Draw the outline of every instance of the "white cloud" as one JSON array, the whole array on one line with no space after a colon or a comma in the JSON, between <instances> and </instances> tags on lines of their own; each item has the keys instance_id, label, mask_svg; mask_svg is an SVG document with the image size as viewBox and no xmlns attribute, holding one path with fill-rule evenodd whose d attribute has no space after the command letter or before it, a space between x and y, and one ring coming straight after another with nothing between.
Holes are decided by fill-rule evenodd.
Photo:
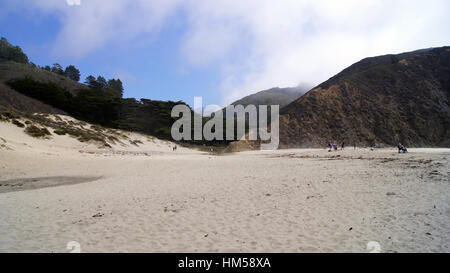
<instances>
[{"instance_id":1,"label":"white cloud","mask_svg":"<svg viewBox=\"0 0 450 273\"><path fill-rule=\"evenodd\" d=\"M70 6L75 6L73 5L77 6L81 5L81 0L66 0L67 4Z\"/></svg>"},{"instance_id":2,"label":"white cloud","mask_svg":"<svg viewBox=\"0 0 450 273\"><path fill-rule=\"evenodd\" d=\"M60 20L62 24L61 29L54 44L54 49L58 55L70 55L74 57L81 57L95 50L100 49L108 43L118 44L123 43L128 43L138 37L154 33L161 28L167 19L180 7L181 0L166 0L162 1L154 0L111 0L107 1L101 0L91 0L82 2L79 0L42 0L38 1L16 0L5 0L16 9L26 9L33 14L39 14L39 12L50 13L56 15ZM72 7L76 5L76 10Z\"/></svg>"},{"instance_id":3,"label":"white cloud","mask_svg":"<svg viewBox=\"0 0 450 273\"><path fill-rule=\"evenodd\" d=\"M448 45L450 41L448 27L450 23L450 2L446 0L399 0L395 1L381 0L310 0L244 0L240 1L220 0L167 0L163 1L153 0L95 0L85 1L75 9L58 0L40 0L31 4L34 8L58 14L63 26L54 45L60 54L81 56L103 47L108 43L130 43L148 35L155 35L181 11L187 17L187 23L180 48L182 67L186 74L189 69L201 69L220 68L222 80L218 87L223 105L252 92L277 86L295 86L300 82L321 83L347 66L367 56L407 51L427 47Z\"/></svg>"},{"instance_id":4,"label":"white cloud","mask_svg":"<svg viewBox=\"0 0 450 273\"><path fill-rule=\"evenodd\" d=\"M347 66L368 56L406 51L426 47L447 45L450 41L450 36L448 31L450 4L446 1L383 1L379 0L369 1L352 0L330 1L323 0L315 1L295 1L283 0L279 1L261 0L247 1L205 0L195 2L190 8L192 27L184 45L189 61L192 57L194 66L200 60L203 67L209 61L214 64L219 63L223 69L223 80L221 88L223 95L223 103L228 103L249 93L275 86L294 86L303 81L317 84L329 78ZM228 61L237 50L245 52L240 62ZM206 43L198 43L198 36L202 37L205 32L210 41ZM211 50L212 41L220 41L222 46ZM232 31L221 28L232 25Z\"/></svg>"}]
</instances>

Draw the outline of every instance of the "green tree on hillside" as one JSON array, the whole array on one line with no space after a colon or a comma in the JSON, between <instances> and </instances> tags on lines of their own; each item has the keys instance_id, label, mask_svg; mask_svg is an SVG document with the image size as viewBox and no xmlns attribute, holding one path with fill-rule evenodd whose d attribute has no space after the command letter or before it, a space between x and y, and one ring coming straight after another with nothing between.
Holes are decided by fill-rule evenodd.
<instances>
[{"instance_id":1,"label":"green tree on hillside","mask_svg":"<svg viewBox=\"0 0 450 273\"><path fill-rule=\"evenodd\" d=\"M57 63L53 64L53 65L51 69L51 72L55 73L59 75L64 75L64 71L61 65Z\"/></svg>"},{"instance_id":2,"label":"green tree on hillside","mask_svg":"<svg viewBox=\"0 0 450 273\"><path fill-rule=\"evenodd\" d=\"M73 80L78 82L80 79L80 72L75 66L71 65L70 65L68 66L67 66L64 72L64 75L69 78Z\"/></svg>"},{"instance_id":3,"label":"green tree on hillside","mask_svg":"<svg viewBox=\"0 0 450 273\"><path fill-rule=\"evenodd\" d=\"M110 79L108 82L108 88L112 89L116 91L120 94L121 98L123 96L123 92L124 90L123 85L120 79Z\"/></svg>"},{"instance_id":4,"label":"green tree on hillside","mask_svg":"<svg viewBox=\"0 0 450 273\"><path fill-rule=\"evenodd\" d=\"M27 56L22 50L19 46L14 46L8 42L6 38L2 37L0 40L0 59L8 60L20 63L28 64L29 61Z\"/></svg>"},{"instance_id":5,"label":"green tree on hillside","mask_svg":"<svg viewBox=\"0 0 450 273\"><path fill-rule=\"evenodd\" d=\"M104 89L108 87L108 86L107 82L105 78L101 76L98 76L96 82L97 80L97 83L99 87L99 89Z\"/></svg>"},{"instance_id":6,"label":"green tree on hillside","mask_svg":"<svg viewBox=\"0 0 450 273\"><path fill-rule=\"evenodd\" d=\"M92 89L94 89L98 91L102 91L101 93L108 96L112 96L116 97L117 96L122 97L123 95L123 85L121 80L119 79L110 79L107 81L103 76L99 76L96 78L91 75L86 78L84 83L90 87Z\"/></svg>"},{"instance_id":7,"label":"green tree on hillside","mask_svg":"<svg viewBox=\"0 0 450 273\"><path fill-rule=\"evenodd\" d=\"M87 76L84 83L90 87L90 88L95 89L99 89L99 85L95 77L91 75Z\"/></svg>"}]
</instances>

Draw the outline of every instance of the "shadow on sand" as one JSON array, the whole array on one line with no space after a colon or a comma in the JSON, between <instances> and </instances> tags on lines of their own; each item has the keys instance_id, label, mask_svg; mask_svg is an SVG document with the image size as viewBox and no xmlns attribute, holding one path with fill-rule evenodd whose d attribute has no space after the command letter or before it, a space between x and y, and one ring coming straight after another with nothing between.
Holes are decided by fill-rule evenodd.
<instances>
[{"instance_id":1,"label":"shadow on sand","mask_svg":"<svg viewBox=\"0 0 450 273\"><path fill-rule=\"evenodd\" d=\"M71 185L81 183L92 182L98 180L102 178L101 176L55 176L53 177L43 177L29 178L15 179L0 181L0 193L4 193L11 192L20 191L37 189L49 187L53 187L67 185Z\"/></svg>"}]
</instances>

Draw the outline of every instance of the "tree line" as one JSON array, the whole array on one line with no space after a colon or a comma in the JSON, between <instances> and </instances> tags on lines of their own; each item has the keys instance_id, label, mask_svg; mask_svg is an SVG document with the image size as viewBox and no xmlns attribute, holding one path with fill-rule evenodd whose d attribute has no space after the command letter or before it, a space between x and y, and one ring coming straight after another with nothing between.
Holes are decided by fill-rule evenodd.
<instances>
[{"instance_id":1,"label":"tree line","mask_svg":"<svg viewBox=\"0 0 450 273\"><path fill-rule=\"evenodd\" d=\"M72 80L79 82L81 77L80 70L75 67L74 65L70 65L65 68L62 67L59 63L55 63L51 66L48 65L42 66L37 65L29 61L28 57L22 50L19 46L15 46L9 43L7 39L1 36L0 43L0 60L7 60L30 65L31 67L45 70L71 79ZM86 78L84 83L93 89L97 90L101 90L110 89L117 92L122 98L123 95L124 90L122 81L119 79L111 79L107 80L102 76L95 77L90 75Z\"/></svg>"},{"instance_id":2,"label":"tree line","mask_svg":"<svg viewBox=\"0 0 450 273\"><path fill-rule=\"evenodd\" d=\"M111 89L117 92L122 96L123 94L123 85L121 80L119 79L111 79L107 80L103 77L99 75L96 79L93 75L89 75L86 79L84 83L90 87L91 88L96 90Z\"/></svg>"}]
</instances>

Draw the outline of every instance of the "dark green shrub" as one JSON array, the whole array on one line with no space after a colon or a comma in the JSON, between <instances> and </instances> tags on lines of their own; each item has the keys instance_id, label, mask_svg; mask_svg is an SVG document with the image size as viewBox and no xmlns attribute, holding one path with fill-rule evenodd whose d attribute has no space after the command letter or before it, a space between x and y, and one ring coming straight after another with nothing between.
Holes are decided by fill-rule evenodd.
<instances>
[{"instance_id":1,"label":"dark green shrub","mask_svg":"<svg viewBox=\"0 0 450 273\"><path fill-rule=\"evenodd\" d=\"M29 126L25 129L25 132L29 135L33 137L39 138L44 137L52 135L51 134L48 130L47 128L40 128L33 125Z\"/></svg>"},{"instance_id":2,"label":"dark green shrub","mask_svg":"<svg viewBox=\"0 0 450 273\"><path fill-rule=\"evenodd\" d=\"M6 119L15 119L20 118L16 113L10 110L5 110L1 115Z\"/></svg>"},{"instance_id":3,"label":"dark green shrub","mask_svg":"<svg viewBox=\"0 0 450 273\"><path fill-rule=\"evenodd\" d=\"M137 144L143 144L142 141L138 140L129 140L130 144L137 146L140 146Z\"/></svg>"},{"instance_id":4,"label":"dark green shrub","mask_svg":"<svg viewBox=\"0 0 450 273\"><path fill-rule=\"evenodd\" d=\"M13 122L12 123L18 127L20 128L24 128L26 126L24 124L19 121L15 119L11 121Z\"/></svg>"},{"instance_id":5,"label":"dark green shrub","mask_svg":"<svg viewBox=\"0 0 450 273\"><path fill-rule=\"evenodd\" d=\"M66 130L62 129L58 129L54 130L54 133L58 135L66 135L67 134Z\"/></svg>"}]
</instances>

